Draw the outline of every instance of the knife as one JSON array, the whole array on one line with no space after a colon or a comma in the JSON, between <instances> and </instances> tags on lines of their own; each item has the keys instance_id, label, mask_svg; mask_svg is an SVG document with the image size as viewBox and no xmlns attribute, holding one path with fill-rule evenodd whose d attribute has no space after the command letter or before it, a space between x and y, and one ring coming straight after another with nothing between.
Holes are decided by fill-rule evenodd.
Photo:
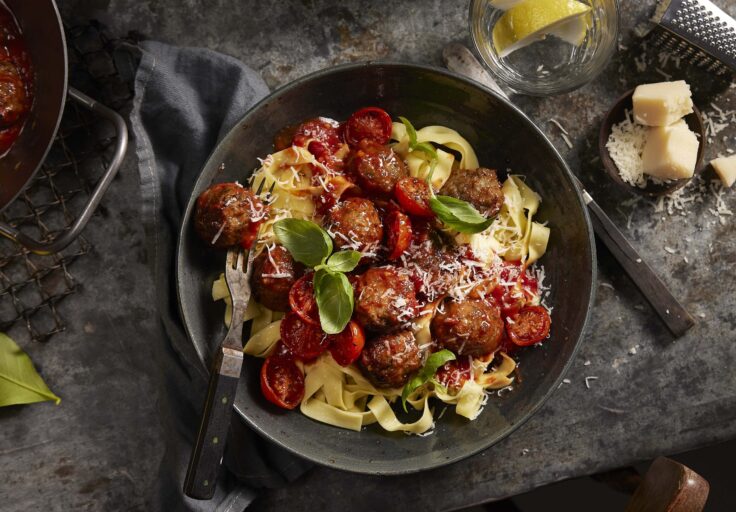
<instances>
[{"instance_id":1,"label":"knife","mask_svg":"<svg viewBox=\"0 0 736 512\"><path fill-rule=\"evenodd\" d=\"M573 174L574 181L579 190L590 213L594 232L623 268L675 338L682 337L695 323L694 319L672 294L664 283L641 257L613 222L585 189L581 181ZM476 81L489 88L507 100L512 101L509 97L499 86L467 47L458 43L450 43L443 51L443 56L447 69Z\"/></svg>"}]
</instances>

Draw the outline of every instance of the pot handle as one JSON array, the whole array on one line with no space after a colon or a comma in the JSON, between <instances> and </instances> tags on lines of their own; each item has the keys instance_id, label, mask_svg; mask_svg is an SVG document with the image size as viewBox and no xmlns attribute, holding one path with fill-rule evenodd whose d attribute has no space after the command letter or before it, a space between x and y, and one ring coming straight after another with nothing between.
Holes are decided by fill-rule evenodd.
<instances>
[{"instance_id":1,"label":"pot handle","mask_svg":"<svg viewBox=\"0 0 736 512\"><path fill-rule=\"evenodd\" d=\"M0 222L0 235L13 240L35 254L44 255L56 253L64 249L80 235L93 214L117 173L122 162L128 145L128 132L124 119L116 112L79 91L70 87L68 91L68 96L86 108L111 121L117 133L117 138L113 158L96 186L83 210L74 223L68 230L51 241L42 242L22 233L8 224Z\"/></svg>"}]
</instances>

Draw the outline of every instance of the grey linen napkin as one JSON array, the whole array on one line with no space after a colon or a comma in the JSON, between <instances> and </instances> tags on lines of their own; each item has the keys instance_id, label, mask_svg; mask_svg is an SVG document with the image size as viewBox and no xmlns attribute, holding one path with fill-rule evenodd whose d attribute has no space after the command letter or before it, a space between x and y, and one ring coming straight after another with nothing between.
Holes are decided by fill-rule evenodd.
<instances>
[{"instance_id":1,"label":"grey linen napkin","mask_svg":"<svg viewBox=\"0 0 736 512\"><path fill-rule=\"evenodd\" d=\"M236 59L204 49L175 47L155 42L143 42L141 46L141 59L135 79L135 99L130 117L139 165L148 253L152 270L161 325L161 339L153 341L165 345L158 351L164 388L160 402L161 420L167 430L167 450L160 471L155 507L161 510L224 511L233 512L245 509L257 495L257 488L283 485L303 474L311 465L256 436L234 415L224 462L229 471L223 470L214 499L208 502L185 498L181 489L207 385L207 371L199 360L183 329L176 300L174 278L175 246L183 212L195 181L209 154L216 144L250 107L269 92L260 76Z\"/></svg>"}]
</instances>

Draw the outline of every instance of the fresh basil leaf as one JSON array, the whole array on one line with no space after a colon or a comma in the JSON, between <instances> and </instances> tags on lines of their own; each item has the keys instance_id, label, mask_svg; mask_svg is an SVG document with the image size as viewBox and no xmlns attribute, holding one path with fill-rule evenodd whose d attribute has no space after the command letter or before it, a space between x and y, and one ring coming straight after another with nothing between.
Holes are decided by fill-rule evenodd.
<instances>
[{"instance_id":1,"label":"fresh basil leaf","mask_svg":"<svg viewBox=\"0 0 736 512\"><path fill-rule=\"evenodd\" d=\"M61 399L50 390L36 370L29 356L7 335L0 333L0 406L6 406L20 404L27 404L46 401L53 401L58 405Z\"/></svg>"},{"instance_id":2,"label":"fresh basil leaf","mask_svg":"<svg viewBox=\"0 0 736 512\"><path fill-rule=\"evenodd\" d=\"M333 249L332 241L327 232L315 223L310 221L290 218L286 218L274 223L273 229L277 239L290 253L295 260L311 267L315 267L321 264L329 256Z\"/></svg>"},{"instance_id":3,"label":"fresh basil leaf","mask_svg":"<svg viewBox=\"0 0 736 512\"><path fill-rule=\"evenodd\" d=\"M340 272L334 272L328 269L320 269L315 274L314 280L315 298L317 303L322 330L328 334L337 334L343 331L352 316L354 304L353 288L346 276Z\"/></svg>"},{"instance_id":4,"label":"fresh basil leaf","mask_svg":"<svg viewBox=\"0 0 736 512\"><path fill-rule=\"evenodd\" d=\"M449 361L457 359L455 354L448 350L444 349L437 352L432 353L428 358L423 368L416 373L407 383L404 387L402 393L402 404L404 411L407 411L406 402L411 393L431 379L436 373L439 368Z\"/></svg>"},{"instance_id":5,"label":"fresh basil leaf","mask_svg":"<svg viewBox=\"0 0 736 512\"><path fill-rule=\"evenodd\" d=\"M441 221L449 227L459 232L472 234L481 232L488 228L494 221L494 217L487 218L480 214L470 203L453 197L440 195L430 198L430 207Z\"/></svg>"},{"instance_id":6,"label":"fresh basil leaf","mask_svg":"<svg viewBox=\"0 0 736 512\"><path fill-rule=\"evenodd\" d=\"M344 250L339 252L333 253L327 261L327 267L334 272L350 272L358 265L361 259L362 255L360 252L352 250Z\"/></svg>"},{"instance_id":7,"label":"fresh basil leaf","mask_svg":"<svg viewBox=\"0 0 736 512\"><path fill-rule=\"evenodd\" d=\"M399 116L399 120L403 123L406 129L407 134L409 137L409 146L410 150L413 150L417 143L417 133L415 129L411 123L407 118Z\"/></svg>"}]
</instances>

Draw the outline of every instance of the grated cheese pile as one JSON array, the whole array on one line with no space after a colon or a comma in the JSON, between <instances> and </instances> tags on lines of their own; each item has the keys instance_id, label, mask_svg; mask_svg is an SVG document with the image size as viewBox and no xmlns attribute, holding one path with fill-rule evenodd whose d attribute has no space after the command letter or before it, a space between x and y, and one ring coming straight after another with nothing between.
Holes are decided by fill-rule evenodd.
<instances>
[{"instance_id":1,"label":"grated cheese pile","mask_svg":"<svg viewBox=\"0 0 736 512\"><path fill-rule=\"evenodd\" d=\"M623 181L633 186L644 187L646 183L646 177L643 170L642 155L646 141L647 127L634 123L631 110L626 110L626 115L624 120L612 126L611 133L606 144L608 151L616 166Z\"/></svg>"}]
</instances>

